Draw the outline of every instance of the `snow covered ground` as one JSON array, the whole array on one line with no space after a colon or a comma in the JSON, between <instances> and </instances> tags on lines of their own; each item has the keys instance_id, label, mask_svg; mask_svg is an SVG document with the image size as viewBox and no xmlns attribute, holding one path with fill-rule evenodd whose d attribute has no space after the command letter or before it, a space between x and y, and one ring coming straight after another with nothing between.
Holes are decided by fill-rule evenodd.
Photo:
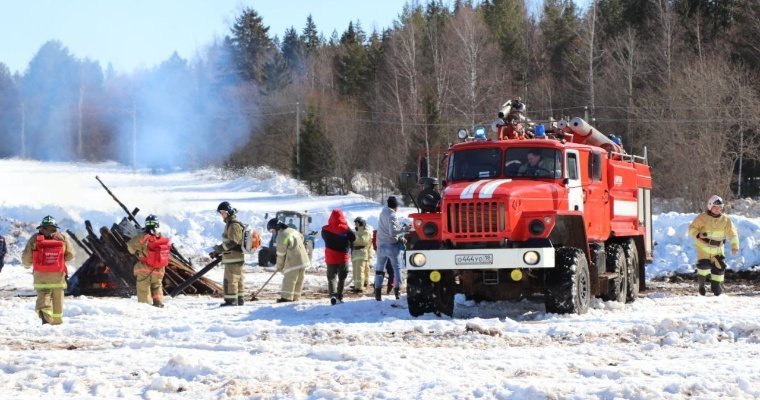
<instances>
[{"instance_id":1,"label":"snow covered ground","mask_svg":"<svg viewBox=\"0 0 760 400\"><path fill-rule=\"evenodd\" d=\"M380 205L358 195L313 197L298 183L261 168L236 177L219 170L155 174L131 170L115 164L74 164L0 160L0 232L8 241L11 252L0 275L0 398L27 399L52 398L238 399L257 398L361 398L408 399L468 398L501 399L588 398L756 398L760 396L760 298L756 286L738 287L729 282L730 292L722 297L695 296L692 283L674 284L649 281L653 288L628 305L594 300L591 311L583 316L546 314L540 299L477 305L459 298L454 319L431 316L413 318L390 297L379 303L367 296L350 297L344 305L332 306L315 292L325 291L322 242L318 240L314 266L308 271L306 285L310 298L297 304L276 304L279 273L257 300L242 307L219 308L220 299L195 296L167 298L164 310L142 305L133 298L66 298L63 326L41 326L35 316L31 272L19 266L20 250L43 216L51 213L63 228L82 234L86 218L97 227L119 221L124 214L94 179L97 174L128 207L141 207L140 216L155 213L178 247L198 265L224 228L214 209L221 200L228 200L238 209L243 220L263 227L266 213L282 209L307 210L314 215L313 229L323 226L331 209L342 208L350 219L362 214L374 226ZM654 219L655 261L647 270L648 279L692 270L694 249L685 231L694 214L663 213ZM730 261L731 268L742 271L760 264L760 220L752 216L732 216L741 234L741 255ZM273 271L256 267L252 258L246 268L246 288L257 291ZM211 271L208 276L221 282L222 268Z\"/></svg>"}]
</instances>

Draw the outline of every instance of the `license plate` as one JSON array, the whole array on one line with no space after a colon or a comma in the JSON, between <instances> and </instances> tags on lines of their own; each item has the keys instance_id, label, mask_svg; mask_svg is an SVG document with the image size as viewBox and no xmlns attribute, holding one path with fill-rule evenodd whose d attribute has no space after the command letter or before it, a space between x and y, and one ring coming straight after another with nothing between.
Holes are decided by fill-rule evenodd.
<instances>
[{"instance_id":1,"label":"license plate","mask_svg":"<svg viewBox=\"0 0 760 400\"><path fill-rule=\"evenodd\" d=\"M455 255L455 265L472 265L493 264L493 254L469 254L467 255Z\"/></svg>"}]
</instances>

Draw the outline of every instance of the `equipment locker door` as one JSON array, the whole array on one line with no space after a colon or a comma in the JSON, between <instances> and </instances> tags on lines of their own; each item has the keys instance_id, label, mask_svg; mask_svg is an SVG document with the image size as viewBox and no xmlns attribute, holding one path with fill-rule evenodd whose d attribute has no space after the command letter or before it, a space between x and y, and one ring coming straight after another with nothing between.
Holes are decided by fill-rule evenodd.
<instances>
[{"instance_id":1,"label":"equipment locker door","mask_svg":"<svg viewBox=\"0 0 760 400\"><path fill-rule=\"evenodd\" d=\"M567 179L568 199L568 206L570 211L584 211L583 190L581 183L580 166L580 158L577 150L567 150L565 160L565 178Z\"/></svg>"}]
</instances>

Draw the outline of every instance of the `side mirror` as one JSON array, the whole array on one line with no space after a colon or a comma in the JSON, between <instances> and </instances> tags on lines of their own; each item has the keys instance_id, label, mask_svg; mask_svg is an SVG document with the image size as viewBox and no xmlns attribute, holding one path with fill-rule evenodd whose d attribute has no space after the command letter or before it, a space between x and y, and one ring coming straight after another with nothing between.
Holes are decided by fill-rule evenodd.
<instances>
[{"instance_id":1,"label":"side mirror","mask_svg":"<svg viewBox=\"0 0 760 400\"><path fill-rule=\"evenodd\" d=\"M564 178L562 181L563 185L565 186L569 185L569 178Z\"/></svg>"}]
</instances>

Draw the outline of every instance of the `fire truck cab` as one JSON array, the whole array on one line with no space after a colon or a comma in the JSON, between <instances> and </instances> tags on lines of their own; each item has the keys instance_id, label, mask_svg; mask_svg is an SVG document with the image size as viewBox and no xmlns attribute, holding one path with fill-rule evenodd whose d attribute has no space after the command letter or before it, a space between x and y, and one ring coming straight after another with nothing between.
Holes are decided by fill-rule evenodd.
<instances>
[{"instance_id":1,"label":"fire truck cab","mask_svg":"<svg viewBox=\"0 0 760 400\"><path fill-rule=\"evenodd\" d=\"M437 190L438 182L421 168L419 181L425 188L416 196L420 212L411 215L414 227L410 248L406 251L408 307L413 317L428 313L453 315L455 293L476 301L519 300L527 296L543 294L546 312L583 314L588 310L592 296L620 302L633 302L644 287L644 266L652 260L651 176L646 157L627 155L621 147L578 117L569 122L561 121L553 137L524 139L468 139L448 148L442 163L441 191Z\"/></svg>"}]
</instances>

